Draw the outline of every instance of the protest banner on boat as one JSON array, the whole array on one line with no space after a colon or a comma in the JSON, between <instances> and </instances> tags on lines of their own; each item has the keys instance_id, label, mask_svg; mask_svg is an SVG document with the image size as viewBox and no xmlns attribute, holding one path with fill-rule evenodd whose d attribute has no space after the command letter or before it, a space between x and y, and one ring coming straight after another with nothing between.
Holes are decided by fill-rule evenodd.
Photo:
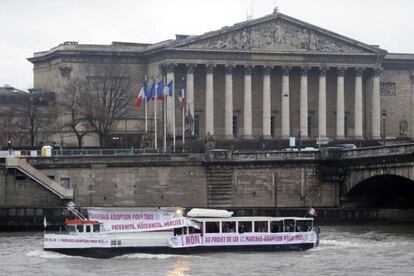
<instances>
[{"instance_id":1,"label":"protest banner on boat","mask_svg":"<svg viewBox=\"0 0 414 276\"><path fill-rule=\"evenodd\" d=\"M169 247L178 248L202 246L227 246L258 245L280 245L291 244L314 243L317 241L317 236L315 232L311 231L312 232L294 233L245 233L241 234L229 233L206 234L203 236L200 234L195 234L176 236L169 239Z\"/></svg>"},{"instance_id":2,"label":"protest banner on boat","mask_svg":"<svg viewBox=\"0 0 414 276\"><path fill-rule=\"evenodd\" d=\"M197 223L188 218L179 216L174 212L170 211L156 210L122 210L116 209L94 208L88 208L88 216L89 220L93 220L102 223L104 232L135 232L156 231L172 229L182 227L191 226L197 228L199 227Z\"/></svg>"},{"instance_id":3,"label":"protest banner on boat","mask_svg":"<svg viewBox=\"0 0 414 276\"><path fill-rule=\"evenodd\" d=\"M104 236L100 237L84 236L79 237L79 236L64 235L50 234L46 234L44 240L44 248L102 248L107 248L111 247L111 238Z\"/></svg>"}]
</instances>

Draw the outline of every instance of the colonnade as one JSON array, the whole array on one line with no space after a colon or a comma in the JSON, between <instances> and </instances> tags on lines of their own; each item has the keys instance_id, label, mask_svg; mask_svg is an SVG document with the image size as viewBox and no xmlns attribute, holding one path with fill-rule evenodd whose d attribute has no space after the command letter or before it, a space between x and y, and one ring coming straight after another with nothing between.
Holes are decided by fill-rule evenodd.
<instances>
[{"instance_id":1,"label":"colonnade","mask_svg":"<svg viewBox=\"0 0 414 276\"><path fill-rule=\"evenodd\" d=\"M277 138L286 139L290 136L295 136L291 131L290 75L292 70L292 66L282 66L282 87L280 96L281 102L281 131ZM345 71L352 68L337 67L336 98L336 136L331 138L341 139L345 138ZM249 139L253 137L252 129L252 71L254 67L247 64L244 68L243 119L243 129L242 138ZM233 139L233 73L236 65L225 65L224 132L225 139ZM263 66L263 99L262 114L263 118L262 135L266 140L272 138L271 129L271 96L271 72L274 66ZM320 66L319 70L318 101L318 137L327 138L327 80L326 76L328 68ZM214 135L214 71L215 65L206 63L205 114L205 132ZM354 126L354 138L359 139L363 137L363 93L362 76L365 68L355 67L355 77ZM300 79L300 131L302 139L308 139L308 117L309 113L308 86L308 78L310 67L302 65ZM380 69L374 69L372 78L371 127L372 138L380 139ZM190 110L191 114L194 114L194 71L196 64L186 64L186 105ZM167 81L174 79L174 67L167 65ZM175 118L172 103L167 113L171 119L170 123L175 124Z\"/></svg>"}]
</instances>

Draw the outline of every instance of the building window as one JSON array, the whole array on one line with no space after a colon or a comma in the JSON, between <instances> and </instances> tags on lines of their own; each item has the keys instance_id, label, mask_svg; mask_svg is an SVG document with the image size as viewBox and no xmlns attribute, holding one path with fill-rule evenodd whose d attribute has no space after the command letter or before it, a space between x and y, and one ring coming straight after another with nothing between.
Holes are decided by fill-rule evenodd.
<instances>
[{"instance_id":1,"label":"building window","mask_svg":"<svg viewBox=\"0 0 414 276\"><path fill-rule=\"evenodd\" d=\"M275 115L273 114L271 115L270 128L271 136L274 137L275 137Z\"/></svg>"},{"instance_id":2,"label":"building window","mask_svg":"<svg viewBox=\"0 0 414 276\"><path fill-rule=\"evenodd\" d=\"M237 137L238 130L237 125L237 115L233 115L233 122L232 120L233 128L233 137Z\"/></svg>"},{"instance_id":3,"label":"building window","mask_svg":"<svg viewBox=\"0 0 414 276\"><path fill-rule=\"evenodd\" d=\"M308 137L312 137L312 117L310 116L308 116L308 127L307 131Z\"/></svg>"},{"instance_id":4,"label":"building window","mask_svg":"<svg viewBox=\"0 0 414 276\"><path fill-rule=\"evenodd\" d=\"M70 189L70 178L61 178L61 179L60 183L62 187L69 189Z\"/></svg>"},{"instance_id":5,"label":"building window","mask_svg":"<svg viewBox=\"0 0 414 276\"><path fill-rule=\"evenodd\" d=\"M395 96L396 94L396 83L394 82L381 82L380 85L380 95L383 96Z\"/></svg>"},{"instance_id":6,"label":"building window","mask_svg":"<svg viewBox=\"0 0 414 276\"><path fill-rule=\"evenodd\" d=\"M199 114L195 114L194 117L194 136L195 138L199 138L200 132L200 118Z\"/></svg>"},{"instance_id":7,"label":"building window","mask_svg":"<svg viewBox=\"0 0 414 276\"><path fill-rule=\"evenodd\" d=\"M26 175L22 173L18 170L16 170L15 173L15 180L26 180Z\"/></svg>"}]
</instances>

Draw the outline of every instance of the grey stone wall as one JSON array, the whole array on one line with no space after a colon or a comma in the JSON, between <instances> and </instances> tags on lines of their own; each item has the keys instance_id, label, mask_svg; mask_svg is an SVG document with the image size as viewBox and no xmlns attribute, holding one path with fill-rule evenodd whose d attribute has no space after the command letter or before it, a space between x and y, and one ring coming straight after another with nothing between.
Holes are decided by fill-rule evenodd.
<instances>
[{"instance_id":1,"label":"grey stone wall","mask_svg":"<svg viewBox=\"0 0 414 276\"><path fill-rule=\"evenodd\" d=\"M59 184L63 178L69 178L75 194L75 201L82 206L145 206L149 207L166 206L201 207L208 207L208 181L206 164L201 162L166 161L156 162L150 158L138 160L123 158L102 159L98 158L60 158L55 160L41 159L36 159L33 165L49 176L53 176ZM262 162L253 162L228 163L221 168L231 175L223 185L231 184L231 207L305 207L310 205L314 206L333 207L336 201L335 184L321 182L320 178L316 171L316 163L289 165L272 161ZM60 202L54 195L46 191L38 184L29 182L16 183L12 185L10 179L8 184L3 180L0 185L0 194L3 204L12 206L17 202L23 206L49 206Z\"/></svg>"},{"instance_id":2,"label":"grey stone wall","mask_svg":"<svg viewBox=\"0 0 414 276\"><path fill-rule=\"evenodd\" d=\"M8 175L3 168L0 175L0 207L53 207L64 206L63 201L40 185L31 179L27 177L23 180L16 180L15 177L14 170L10 170Z\"/></svg>"}]
</instances>

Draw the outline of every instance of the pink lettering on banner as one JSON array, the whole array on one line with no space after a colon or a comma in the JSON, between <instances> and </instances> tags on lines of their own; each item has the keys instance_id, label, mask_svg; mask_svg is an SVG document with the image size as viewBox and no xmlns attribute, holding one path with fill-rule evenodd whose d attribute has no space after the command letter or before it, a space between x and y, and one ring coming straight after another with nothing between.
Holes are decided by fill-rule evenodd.
<instances>
[{"instance_id":1,"label":"pink lettering on banner","mask_svg":"<svg viewBox=\"0 0 414 276\"><path fill-rule=\"evenodd\" d=\"M155 223L142 223L136 224L137 229L147 229L162 228L162 227L161 223L157 222Z\"/></svg>"},{"instance_id":2,"label":"pink lettering on banner","mask_svg":"<svg viewBox=\"0 0 414 276\"><path fill-rule=\"evenodd\" d=\"M164 222L164 227L165 227L177 226L184 225L184 220L182 219L174 219Z\"/></svg>"},{"instance_id":3,"label":"pink lettering on banner","mask_svg":"<svg viewBox=\"0 0 414 276\"><path fill-rule=\"evenodd\" d=\"M115 225L111 225L111 230L115 231L130 230L135 230L136 228L134 224L113 224Z\"/></svg>"},{"instance_id":4,"label":"pink lettering on banner","mask_svg":"<svg viewBox=\"0 0 414 276\"><path fill-rule=\"evenodd\" d=\"M188 235L186 236L185 237L185 245L195 245L202 244L201 240L200 235Z\"/></svg>"},{"instance_id":5,"label":"pink lettering on banner","mask_svg":"<svg viewBox=\"0 0 414 276\"><path fill-rule=\"evenodd\" d=\"M99 210L92 209L88 209L88 218L92 220L105 221L152 221L169 219L174 217L175 213L171 212L160 212L156 211L152 212L115 212Z\"/></svg>"},{"instance_id":6,"label":"pink lettering on banner","mask_svg":"<svg viewBox=\"0 0 414 276\"><path fill-rule=\"evenodd\" d=\"M304 240L304 236L301 234L299 234L295 236L295 240L298 241L303 241Z\"/></svg>"}]
</instances>

